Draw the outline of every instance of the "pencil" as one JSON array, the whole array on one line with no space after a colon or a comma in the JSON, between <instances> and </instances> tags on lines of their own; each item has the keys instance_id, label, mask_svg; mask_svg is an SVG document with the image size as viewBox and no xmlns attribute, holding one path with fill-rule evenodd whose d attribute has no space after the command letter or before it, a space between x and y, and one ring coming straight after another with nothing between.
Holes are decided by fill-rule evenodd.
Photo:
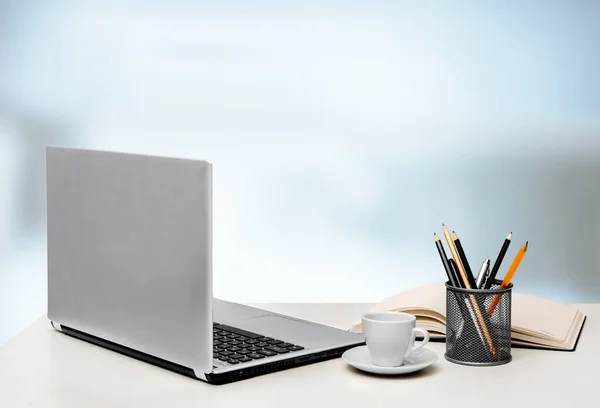
<instances>
[{"instance_id":1,"label":"pencil","mask_svg":"<svg viewBox=\"0 0 600 408\"><path fill-rule=\"evenodd\" d=\"M447 228L443 223L442 225L444 235L462 279L464 287L467 289L472 289L457 251L453 241ZM496 350L490 335L486 324L478 303L474 296L470 294L470 299L478 321L482 330L491 353L494 358L496 357Z\"/></svg>"},{"instance_id":2,"label":"pencil","mask_svg":"<svg viewBox=\"0 0 600 408\"><path fill-rule=\"evenodd\" d=\"M484 289L490 289L496 277L498 271L500 267L512 239L512 231L505 239L498 256L496 260L488 277L484 283Z\"/></svg>"},{"instance_id":3,"label":"pencil","mask_svg":"<svg viewBox=\"0 0 600 408\"><path fill-rule=\"evenodd\" d=\"M450 267L450 271L451 271L457 283L457 288L465 288L460 279L458 269L455 262L452 258L449 258L448 261Z\"/></svg>"},{"instance_id":4,"label":"pencil","mask_svg":"<svg viewBox=\"0 0 600 408\"><path fill-rule=\"evenodd\" d=\"M463 287L467 289L471 289L470 285L465 273L460 257L450 234L446 226L442 223L443 233L446 240L452 256L459 272L461 281Z\"/></svg>"},{"instance_id":5,"label":"pencil","mask_svg":"<svg viewBox=\"0 0 600 408\"><path fill-rule=\"evenodd\" d=\"M460 308L465 324L469 322L473 325L478 334L482 344L484 348L487 343L485 337L483 333L480 325L478 324L476 315L473 309L472 305L469 301L470 299L463 297L458 293L454 292L457 303L459 308ZM458 274L456 264L452 258L450 258L449 263L451 267L455 272L455 274ZM472 318L469 321L467 318L468 315Z\"/></svg>"},{"instance_id":6,"label":"pencil","mask_svg":"<svg viewBox=\"0 0 600 408\"><path fill-rule=\"evenodd\" d=\"M478 288L476 284L475 278L473 276L472 271L469 264L465 253L460 240L457 235L455 231L453 231L452 236L458 253L460 257L464 267L467 278L471 287L476 289Z\"/></svg>"},{"instance_id":7,"label":"pencil","mask_svg":"<svg viewBox=\"0 0 600 408\"><path fill-rule=\"evenodd\" d=\"M461 283L459 276L459 273L456 264L452 258L449 258L448 261L450 268L450 270L457 283L456 287L459 288L464 288Z\"/></svg>"},{"instance_id":8,"label":"pencil","mask_svg":"<svg viewBox=\"0 0 600 408\"><path fill-rule=\"evenodd\" d=\"M447 257L441 241L437 233L434 233L434 240L443 265L451 285L455 287L459 287L458 285L457 278L451 268Z\"/></svg>"},{"instance_id":9,"label":"pencil","mask_svg":"<svg viewBox=\"0 0 600 408\"><path fill-rule=\"evenodd\" d=\"M520 249L516 255L508 271L501 284L500 288L504 288L508 286L514 276L522 260L528 249L528 242L526 242ZM488 309L488 314L490 317L493 313L499 302L501 295L497 294L494 298L490 305Z\"/></svg>"}]
</instances>

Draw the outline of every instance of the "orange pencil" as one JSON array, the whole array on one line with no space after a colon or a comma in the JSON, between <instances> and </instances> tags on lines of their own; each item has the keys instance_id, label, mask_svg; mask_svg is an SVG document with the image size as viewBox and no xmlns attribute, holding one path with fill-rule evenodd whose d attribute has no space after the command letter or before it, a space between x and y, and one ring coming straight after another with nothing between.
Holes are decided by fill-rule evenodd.
<instances>
[{"instance_id":1,"label":"orange pencil","mask_svg":"<svg viewBox=\"0 0 600 408\"><path fill-rule=\"evenodd\" d=\"M528 249L528 240L519 250L514 259L507 273L502 282L500 287L504 288L508 286L514 276L519 265L522 260ZM488 309L488 314L490 317L493 313L500 299L500 295L496 295L490 305Z\"/></svg>"}]
</instances>

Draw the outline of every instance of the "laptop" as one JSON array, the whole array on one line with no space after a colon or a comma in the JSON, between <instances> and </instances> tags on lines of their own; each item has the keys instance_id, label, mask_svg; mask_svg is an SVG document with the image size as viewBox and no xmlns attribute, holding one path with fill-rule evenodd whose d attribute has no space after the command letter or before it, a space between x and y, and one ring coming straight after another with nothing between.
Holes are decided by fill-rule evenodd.
<instances>
[{"instance_id":1,"label":"laptop","mask_svg":"<svg viewBox=\"0 0 600 408\"><path fill-rule=\"evenodd\" d=\"M184 375L214 384L223 384L281 370L339 357L345 350L365 343L362 335L237 303L213 298L212 241L212 165L209 161L49 146L46 151L48 283L48 319L55 329L65 334Z\"/></svg>"}]
</instances>

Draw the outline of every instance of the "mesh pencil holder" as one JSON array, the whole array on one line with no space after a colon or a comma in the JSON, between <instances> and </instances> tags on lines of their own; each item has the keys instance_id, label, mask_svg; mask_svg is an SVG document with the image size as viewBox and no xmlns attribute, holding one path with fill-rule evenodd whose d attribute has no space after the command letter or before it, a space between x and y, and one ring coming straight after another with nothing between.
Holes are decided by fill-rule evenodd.
<instances>
[{"instance_id":1,"label":"mesh pencil holder","mask_svg":"<svg viewBox=\"0 0 600 408\"><path fill-rule=\"evenodd\" d=\"M455 288L446 282L446 350L445 357L448 361L459 364L477 366L491 366L505 364L512 360L511 351L511 304L512 284L500 289L500 281L495 281L489 290Z\"/></svg>"}]
</instances>

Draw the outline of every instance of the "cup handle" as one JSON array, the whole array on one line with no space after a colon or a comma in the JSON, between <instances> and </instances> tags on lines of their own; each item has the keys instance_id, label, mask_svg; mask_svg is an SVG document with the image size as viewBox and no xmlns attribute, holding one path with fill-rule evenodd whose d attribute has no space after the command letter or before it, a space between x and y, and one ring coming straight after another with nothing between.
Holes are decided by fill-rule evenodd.
<instances>
[{"instance_id":1,"label":"cup handle","mask_svg":"<svg viewBox=\"0 0 600 408\"><path fill-rule=\"evenodd\" d=\"M429 342L430 336L427 330L420 328L413 328L412 331L412 335L414 340L416 337L416 333L421 333L423 336L423 340L419 343L412 347L407 353L405 357L407 357L416 351L420 349L426 345Z\"/></svg>"}]
</instances>

